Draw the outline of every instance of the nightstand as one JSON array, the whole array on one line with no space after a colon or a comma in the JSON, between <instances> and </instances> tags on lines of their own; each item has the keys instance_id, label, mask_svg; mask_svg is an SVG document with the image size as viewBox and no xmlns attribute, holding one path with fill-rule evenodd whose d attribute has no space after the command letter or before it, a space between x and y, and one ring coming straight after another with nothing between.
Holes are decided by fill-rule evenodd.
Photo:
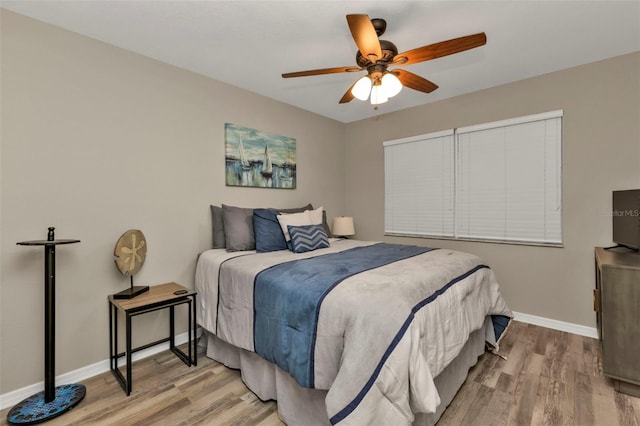
<instances>
[{"instance_id":1,"label":"nightstand","mask_svg":"<svg viewBox=\"0 0 640 426\"><path fill-rule=\"evenodd\" d=\"M132 387L132 353L169 341L170 350L188 366L197 365L196 334L196 323L195 306L197 293L188 289L177 283L172 282L150 287L149 291L131 299L116 299L113 294L108 297L109 304L110 362L110 369L128 397L131 393ZM169 337L132 349L132 331L131 322L133 317L139 315L160 310L168 307L170 311L169 328ZM183 304L188 304L188 353L184 352L175 346L175 307ZM124 353L118 353L118 310L124 313L126 323L125 332L126 347ZM118 366L118 359L126 357L126 379Z\"/></svg>"}]
</instances>

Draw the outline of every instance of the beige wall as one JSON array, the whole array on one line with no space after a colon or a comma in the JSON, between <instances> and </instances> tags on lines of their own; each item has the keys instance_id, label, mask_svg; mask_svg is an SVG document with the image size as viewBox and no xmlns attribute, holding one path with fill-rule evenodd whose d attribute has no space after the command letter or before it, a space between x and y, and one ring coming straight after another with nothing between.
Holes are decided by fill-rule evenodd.
<instances>
[{"instance_id":1,"label":"beige wall","mask_svg":"<svg viewBox=\"0 0 640 426\"><path fill-rule=\"evenodd\" d=\"M113 248L119 235L128 228L142 228L150 245L147 260L135 282L151 284L175 280L192 288L196 254L211 245L209 203L286 207L312 203L326 206L330 215L354 215L358 238L448 247L477 253L493 266L509 304L516 311L592 327L593 245L610 245L611 225L608 213L612 189L640 188L640 52L350 124L344 125L233 87L3 10L1 26L0 273L0 394L43 380L43 319L42 248L16 247L15 241L45 238L47 226L56 226L59 238L79 238L83 243L57 249L57 375L80 368L108 358L108 316L106 296L128 285L113 265ZM419 239L383 237L383 162L382 141L556 109L564 109L564 249ZM297 138L298 144L299 181L295 191L224 187L224 126L225 121ZM153 314L136 318L134 334L160 338L166 331L166 316Z\"/></svg>"},{"instance_id":2,"label":"beige wall","mask_svg":"<svg viewBox=\"0 0 640 426\"><path fill-rule=\"evenodd\" d=\"M1 81L1 171L0 394L43 380L43 249L15 246L18 241L46 238L47 226L55 226L58 238L79 238L80 244L57 248L56 374L62 374L108 358L108 324L107 295L125 288L129 281L114 268L113 251L116 239L127 229L138 228L144 231L149 246L145 265L134 280L141 285L176 281L192 288L196 254L211 246L210 203L224 203L245 206L295 207L309 203L325 206L330 217L344 214L344 168L342 154L345 126L337 122L43 23L2 10ZM298 186L296 190L253 189L224 186L224 126L225 121L297 138ZM162 337L168 331L166 315L150 314L134 319L134 335Z\"/></svg>"},{"instance_id":3,"label":"beige wall","mask_svg":"<svg viewBox=\"0 0 640 426\"><path fill-rule=\"evenodd\" d=\"M595 327L595 316L592 310L592 289L594 285L593 246L611 245L611 218L606 214L611 207L611 190L640 188L640 52L497 87L482 91L350 124L347 128L346 151L346 212L355 217L358 239L372 239L457 249L479 254L495 270L503 292L512 309L519 312L587 326ZM564 248L552 248L383 236L384 206L383 141L547 111L563 109L563 222Z\"/></svg>"}]
</instances>

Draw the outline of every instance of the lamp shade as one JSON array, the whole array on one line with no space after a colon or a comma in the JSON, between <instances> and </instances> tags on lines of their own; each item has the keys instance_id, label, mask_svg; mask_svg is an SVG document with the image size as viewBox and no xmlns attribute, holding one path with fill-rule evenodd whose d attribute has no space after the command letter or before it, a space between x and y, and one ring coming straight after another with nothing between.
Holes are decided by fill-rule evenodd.
<instances>
[{"instance_id":1,"label":"lamp shade","mask_svg":"<svg viewBox=\"0 0 640 426\"><path fill-rule=\"evenodd\" d=\"M357 99L365 101L369 96L371 89L372 84L371 80L368 75L359 79L352 88L351 92Z\"/></svg>"},{"instance_id":2,"label":"lamp shade","mask_svg":"<svg viewBox=\"0 0 640 426\"><path fill-rule=\"evenodd\" d=\"M382 86L385 91L387 97L390 98L398 94L401 90L403 86L399 79L392 73L388 72L383 76L381 80Z\"/></svg>"},{"instance_id":3,"label":"lamp shade","mask_svg":"<svg viewBox=\"0 0 640 426\"><path fill-rule=\"evenodd\" d=\"M384 90L382 85L378 83L374 85L371 91L370 101L372 105L376 105L384 103L388 101L388 98Z\"/></svg>"},{"instance_id":4,"label":"lamp shade","mask_svg":"<svg viewBox=\"0 0 640 426\"><path fill-rule=\"evenodd\" d=\"M332 232L334 236L347 236L354 235L355 231L353 217L347 217L341 216L343 217L335 217L333 221Z\"/></svg>"}]
</instances>

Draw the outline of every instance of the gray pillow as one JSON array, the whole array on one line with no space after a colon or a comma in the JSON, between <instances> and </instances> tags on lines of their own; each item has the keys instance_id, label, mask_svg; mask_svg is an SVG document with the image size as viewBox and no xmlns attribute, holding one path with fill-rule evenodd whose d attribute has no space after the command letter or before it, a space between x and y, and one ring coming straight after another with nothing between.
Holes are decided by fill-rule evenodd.
<instances>
[{"instance_id":1,"label":"gray pillow","mask_svg":"<svg viewBox=\"0 0 640 426\"><path fill-rule=\"evenodd\" d=\"M229 206L222 204L222 214L225 238L225 243L227 251L236 251L255 250L256 246L253 225L253 208L244 208Z\"/></svg>"},{"instance_id":2,"label":"gray pillow","mask_svg":"<svg viewBox=\"0 0 640 426\"><path fill-rule=\"evenodd\" d=\"M222 208L218 206L211 205L212 218L213 240L213 248L226 248L224 228L222 213Z\"/></svg>"},{"instance_id":3,"label":"gray pillow","mask_svg":"<svg viewBox=\"0 0 640 426\"><path fill-rule=\"evenodd\" d=\"M333 235L329 226L327 222L327 219L326 210L323 210L323 227L328 238L332 238L333 236Z\"/></svg>"},{"instance_id":4,"label":"gray pillow","mask_svg":"<svg viewBox=\"0 0 640 426\"><path fill-rule=\"evenodd\" d=\"M298 208L280 209L274 208L270 208L270 210L275 210L281 213L300 213L305 211L306 210L313 210L313 206L310 202L308 205Z\"/></svg>"},{"instance_id":5,"label":"gray pillow","mask_svg":"<svg viewBox=\"0 0 640 426\"><path fill-rule=\"evenodd\" d=\"M212 219L213 248L227 248L226 237L223 216L223 209L218 206L211 205ZM313 208L312 204L307 205L299 208L279 209L272 209L284 213L295 213L302 212L306 210L312 210ZM229 207L248 211L251 210L253 213L253 209L246 209L230 206L226 206ZM253 233L253 223L251 223L251 233ZM229 251L237 251L239 250L231 248L233 249ZM255 233L253 237L255 241ZM248 232L246 229L244 233ZM249 248L244 250L250 250Z\"/></svg>"}]
</instances>

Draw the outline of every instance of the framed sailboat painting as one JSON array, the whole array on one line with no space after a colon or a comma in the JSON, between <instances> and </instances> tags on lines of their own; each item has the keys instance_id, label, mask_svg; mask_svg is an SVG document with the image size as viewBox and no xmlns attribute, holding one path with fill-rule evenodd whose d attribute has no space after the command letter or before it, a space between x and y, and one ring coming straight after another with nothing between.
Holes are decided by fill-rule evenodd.
<instances>
[{"instance_id":1,"label":"framed sailboat painting","mask_svg":"<svg viewBox=\"0 0 640 426\"><path fill-rule=\"evenodd\" d=\"M236 186L295 189L297 172L296 163L296 140L292 138L273 134L229 123L225 123L225 180L227 186Z\"/></svg>"}]
</instances>

